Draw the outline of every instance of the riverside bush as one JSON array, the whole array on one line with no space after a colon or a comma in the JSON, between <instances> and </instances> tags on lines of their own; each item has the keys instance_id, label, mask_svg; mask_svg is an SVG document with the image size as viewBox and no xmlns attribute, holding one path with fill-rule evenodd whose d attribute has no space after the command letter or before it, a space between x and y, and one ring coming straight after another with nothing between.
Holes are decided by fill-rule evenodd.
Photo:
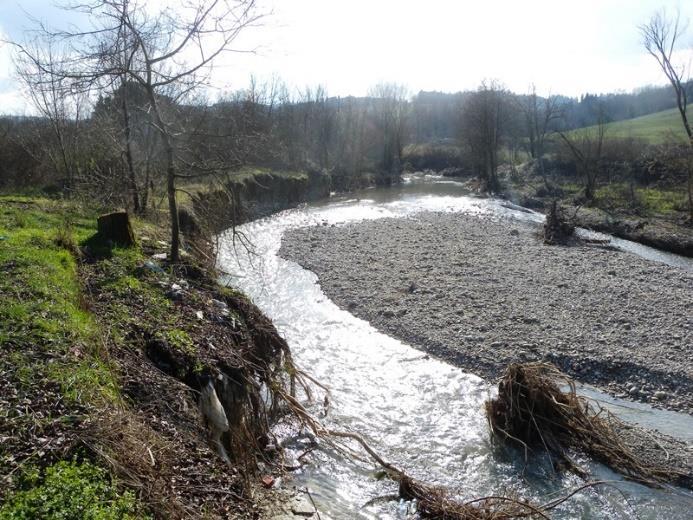
<instances>
[{"instance_id":1,"label":"riverside bush","mask_svg":"<svg viewBox=\"0 0 693 520\"><path fill-rule=\"evenodd\" d=\"M87 462L82 463L61 461L45 469L42 483L37 473L27 479L33 486L14 494L0 510L0 520L50 519L61 520L122 520L150 518L140 512L134 495L128 491L120 493L105 470Z\"/></svg>"}]
</instances>

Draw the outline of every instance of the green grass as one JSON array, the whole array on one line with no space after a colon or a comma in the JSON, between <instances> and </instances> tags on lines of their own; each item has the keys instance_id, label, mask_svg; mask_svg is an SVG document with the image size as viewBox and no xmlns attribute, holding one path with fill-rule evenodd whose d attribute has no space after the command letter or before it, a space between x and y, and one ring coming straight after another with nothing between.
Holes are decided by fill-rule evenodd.
<instances>
[{"instance_id":1,"label":"green grass","mask_svg":"<svg viewBox=\"0 0 693 520\"><path fill-rule=\"evenodd\" d=\"M25 489L14 494L0 509L0 520L60 519L65 520L130 520L151 518L141 511L134 495L130 492L120 492L106 471L87 462L82 463L61 461L41 471L35 468L25 475Z\"/></svg>"},{"instance_id":2,"label":"green grass","mask_svg":"<svg viewBox=\"0 0 693 520\"><path fill-rule=\"evenodd\" d=\"M686 134L681 119L680 115L677 109L671 109L631 119L610 123L606 125L606 138L637 138L653 144L657 144L674 141L684 143L686 142ZM689 109L688 112L689 118L693 119L693 111ZM583 130L596 130L596 127L588 127Z\"/></svg>"},{"instance_id":3,"label":"green grass","mask_svg":"<svg viewBox=\"0 0 693 520\"><path fill-rule=\"evenodd\" d=\"M686 209L687 205L685 191L679 190L671 190L659 188L650 188L634 187L634 201L628 183L613 183L597 189L595 195L595 204L603 209L624 208L630 207L642 215L657 216L671 216Z\"/></svg>"},{"instance_id":4,"label":"green grass","mask_svg":"<svg viewBox=\"0 0 693 520\"><path fill-rule=\"evenodd\" d=\"M51 435L50 425L59 422L78 420L92 410L121 400L115 368L106 361L104 331L86 306L78 263L81 244L92 242L96 231L96 212L71 203L31 197L0 196L0 347L0 371L17 393L17 398L31 401L31 413L18 414L12 405L0 412L22 431L36 431L39 436L44 424L49 428L44 435ZM121 493L106 471L91 464L57 461L45 468L46 461L56 459L42 456L25 458L21 473L35 476L10 487L0 510L0 520L46 518L109 520L113 519L144 518L133 495L127 492ZM138 249L116 249L104 263L110 264L120 262L131 270L142 255ZM139 280L121 271L112 280L114 293L139 290ZM0 466L16 455L0 442Z\"/></svg>"},{"instance_id":5,"label":"green grass","mask_svg":"<svg viewBox=\"0 0 693 520\"><path fill-rule=\"evenodd\" d=\"M0 197L0 264L0 343L11 345L16 357L37 349L54 357L55 362L47 367L42 363L35 367L61 386L67 399L78 399L83 395L102 395L113 399L117 394L116 387L108 368L91 358L99 339L98 327L93 317L84 307L81 288L77 271L76 244L95 233L95 220L60 202L44 199L29 199L25 197ZM67 362L66 358L70 349L78 349L88 355L79 363ZM24 378L31 381L28 373L33 363L27 358L23 366Z\"/></svg>"},{"instance_id":6,"label":"green grass","mask_svg":"<svg viewBox=\"0 0 693 520\"><path fill-rule=\"evenodd\" d=\"M194 343L186 331L179 329L168 329L163 335L170 345L177 349L183 353L189 354L194 356L196 352Z\"/></svg>"}]
</instances>

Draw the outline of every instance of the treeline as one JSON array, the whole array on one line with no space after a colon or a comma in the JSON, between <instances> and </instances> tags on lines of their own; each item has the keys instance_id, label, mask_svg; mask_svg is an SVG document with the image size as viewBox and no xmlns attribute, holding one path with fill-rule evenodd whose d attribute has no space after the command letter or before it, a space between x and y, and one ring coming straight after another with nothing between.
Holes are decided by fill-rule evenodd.
<instances>
[{"instance_id":1,"label":"treeline","mask_svg":"<svg viewBox=\"0 0 693 520\"><path fill-rule=\"evenodd\" d=\"M397 180L401 171L402 148L409 142L410 104L402 87L390 84L375 86L368 98L329 98L322 87L290 93L288 87L278 82L260 85L251 80L251 87L211 104L204 98L182 104L167 96L157 96L163 116L175 129L176 160L180 171L176 176L184 182L203 182L209 179L222 180L243 167L264 167L281 170L329 170L336 189L346 190L372 183L387 184ZM42 116L0 118L0 187L21 187L42 185L67 194L86 191L110 201L136 208L146 207L152 190L160 186L165 176L165 147L152 114L151 102L139 84L128 82L92 101L85 95L70 96L63 90L52 96L45 93L33 103Z\"/></svg>"},{"instance_id":2,"label":"treeline","mask_svg":"<svg viewBox=\"0 0 693 520\"><path fill-rule=\"evenodd\" d=\"M561 108L561 127L569 129L597 125L600 111L608 116L609 121L620 121L676 107L676 95L669 85L643 87L631 93L585 94L576 99L559 95L553 97ZM460 109L474 92L445 93L421 91L413 97L411 103L412 115L411 119L412 139L414 143L425 143L459 138L459 117ZM531 100L535 95L531 88L527 94L510 94L516 99L518 108ZM693 81L689 81L687 86L690 98L693 94Z\"/></svg>"},{"instance_id":3,"label":"treeline","mask_svg":"<svg viewBox=\"0 0 693 520\"><path fill-rule=\"evenodd\" d=\"M510 93L496 83L484 83L478 90L453 94L421 92L410 98L402 85L382 84L373 88L367 97L332 98L320 87L293 92L279 80L263 84L251 80L250 87L211 104L204 99L179 105L173 98L163 98L166 115L178 126L176 143L185 172L180 175L190 180L223 175L248 165L297 170L312 168L331 171L335 189L350 189L374 182L386 184L395 181L404 166L403 151L406 144L447 143L457 148L443 157L430 157L431 163L415 163L408 166L442 168L464 164L469 168L491 172L497 165L500 145L511 152L523 152L534 158L543 154L545 133L594 125L600 122L629 118L674 107L676 98L669 87L648 87L629 94L584 95L579 99ZM147 207L152 189L163 179L163 144L151 115L151 103L140 86L130 81L92 101L86 96L43 93L34 103L41 116L0 118L0 186L48 186L54 190L88 190L130 206ZM499 144L487 153L479 149L490 139Z\"/></svg>"}]
</instances>

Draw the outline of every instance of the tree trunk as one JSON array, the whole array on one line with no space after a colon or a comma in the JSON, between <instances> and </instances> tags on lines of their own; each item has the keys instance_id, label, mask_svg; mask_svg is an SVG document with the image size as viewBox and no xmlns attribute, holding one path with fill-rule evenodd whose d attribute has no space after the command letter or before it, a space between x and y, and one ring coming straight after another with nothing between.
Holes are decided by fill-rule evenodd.
<instances>
[{"instance_id":1,"label":"tree trunk","mask_svg":"<svg viewBox=\"0 0 693 520\"><path fill-rule=\"evenodd\" d=\"M150 160L149 156L148 156L146 161L145 170L145 176L144 183L141 200L142 211L146 212L148 208L149 195L150 191ZM149 155L150 151L146 153Z\"/></svg>"},{"instance_id":2,"label":"tree trunk","mask_svg":"<svg viewBox=\"0 0 693 520\"><path fill-rule=\"evenodd\" d=\"M690 126L688 126L688 121L686 118L684 121L689 138L689 143L690 147L689 151L688 170L688 195L689 217L690 224L693 226L693 135L691 132Z\"/></svg>"},{"instance_id":3,"label":"tree trunk","mask_svg":"<svg viewBox=\"0 0 693 520\"><path fill-rule=\"evenodd\" d=\"M171 224L171 242L170 259L171 263L175 263L179 261L180 242L179 217L177 207L175 181L175 171L173 146L167 133L164 131L164 140L166 152L167 170L167 189L168 201Z\"/></svg>"},{"instance_id":4,"label":"tree trunk","mask_svg":"<svg viewBox=\"0 0 693 520\"><path fill-rule=\"evenodd\" d=\"M161 115L158 103L154 92L149 88L148 93L157 125L161 133L166 156L167 186L167 191L171 228L171 238L170 263L177 263L180 258L180 237L179 218L176 198L174 150L170 135Z\"/></svg>"},{"instance_id":5,"label":"tree trunk","mask_svg":"<svg viewBox=\"0 0 693 520\"><path fill-rule=\"evenodd\" d=\"M688 161L688 215L689 221L693 226L693 164L690 164L693 162L693 158Z\"/></svg>"},{"instance_id":6,"label":"tree trunk","mask_svg":"<svg viewBox=\"0 0 693 520\"><path fill-rule=\"evenodd\" d=\"M586 177L585 193L585 197L588 201L592 201L594 197L595 185L595 180L592 173L587 169L585 173Z\"/></svg>"},{"instance_id":7,"label":"tree trunk","mask_svg":"<svg viewBox=\"0 0 693 520\"><path fill-rule=\"evenodd\" d=\"M141 209L138 189L137 185L132 152L131 139L131 132L129 110L127 101L126 85L124 81L122 84L123 88L121 93L122 97L122 107L124 122L126 160L128 171L128 176L129 186L133 204L133 209L135 213L141 213L142 209Z\"/></svg>"}]
</instances>

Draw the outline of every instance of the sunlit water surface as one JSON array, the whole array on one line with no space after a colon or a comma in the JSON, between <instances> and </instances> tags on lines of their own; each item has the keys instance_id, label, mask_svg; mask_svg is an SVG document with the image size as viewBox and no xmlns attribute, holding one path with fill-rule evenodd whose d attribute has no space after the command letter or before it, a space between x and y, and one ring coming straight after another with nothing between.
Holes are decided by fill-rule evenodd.
<instances>
[{"instance_id":1,"label":"sunlit water surface","mask_svg":"<svg viewBox=\"0 0 693 520\"><path fill-rule=\"evenodd\" d=\"M330 389L330 410L323 422L331 428L359 432L385 458L426 482L444 485L464 499L499 494L527 498L540 505L582 483L577 477L556 475L546 463L526 466L520 454L492 444L482 406L494 389L475 375L430 357L379 331L337 306L323 294L315 274L277 256L284 232L295 227L341 224L369 219L410 216L423 211L459 212L497 219L513 219L516 225L540 226L544 216L498 200L470 197L459 183L439 178L417 176L394 188L374 189L291 210L241 226L240 230L253 242L253 254L234 246L227 233L220 244L219 264L228 274L226 282L244 291L270 317L289 344L298 364ZM386 479L378 479L377 468L366 457L358 462L325 446L309 454L310 463L294 474L291 484L309 489L323 519L408 519L413 505L395 500L382 500L369 504L375 497L397 494L396 484ZM593 472L595 478L618 481L615 485L582 491L552 513L554 518L595 518L691 519L693 496L681 489L655 490L624 481L604 467L582 460ZM592 393L592 397L603 398L622 416L680 434L693 431L693 420L688 416L674 414ZM612 245L650 259L693 270L692 261L622 240ZM297 439L288 446L295 457L305 450L307 440ZM322 417L322 398L309 406L314 415Z\"/></svg>"}]
</instances>

